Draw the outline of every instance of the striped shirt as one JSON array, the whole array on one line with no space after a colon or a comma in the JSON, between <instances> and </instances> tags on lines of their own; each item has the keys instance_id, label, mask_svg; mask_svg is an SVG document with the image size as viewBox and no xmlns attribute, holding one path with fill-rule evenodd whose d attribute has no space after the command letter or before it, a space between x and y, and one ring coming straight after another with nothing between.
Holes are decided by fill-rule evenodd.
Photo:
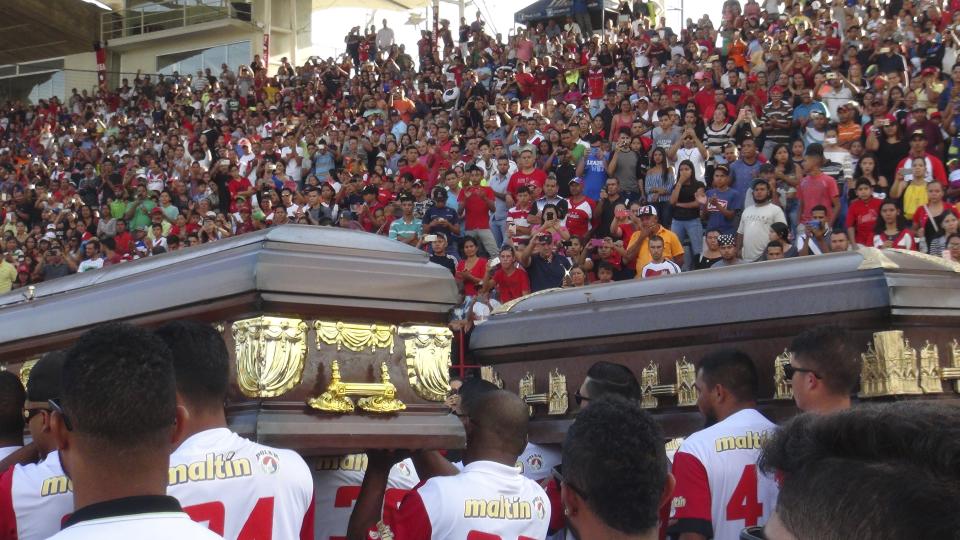
<instances>
[{"instance_id":1,"label":"striped shirt","mask_svg":"<svg viewBox=\"0 0 960 540\"><path fill-rule=\"evenodd\" d=\"M644 187L649 200L652 189L661 189L669 191L674 183L672 173L668 167L666 174L650 170L645 177Z\"/></svg>"},{"instance_id":2,"label":"striped shirt","mask_svg":"<svg viewBox=\"0 0 960 540\"><path fill-rule=\"evenodd\" d=\"M710 154L708 162L720 164L726 163L723 157L724 147L733 140L732 134L733 130L732 123L726 122L723 127L718 130L714 129L712 123L705 126L705 139L704 143Z\"/></svg>"},{"instance_id":3,"label":"striped shirt","mask_svg":"<svg viewBox=\"0 0 960 540\"><path fill-rule=\"evenodd\" d=\"M792 106L786 101L780 99L780 103L769 102L763 109L762 122L767 123L771 123L775 121L783 121L792 122L793 112ZM773 128L775 127L764 128L764 132L768 141L785 144L790 142L792 128L789 124L787 128Z\"/></svg>"}]
</instances>

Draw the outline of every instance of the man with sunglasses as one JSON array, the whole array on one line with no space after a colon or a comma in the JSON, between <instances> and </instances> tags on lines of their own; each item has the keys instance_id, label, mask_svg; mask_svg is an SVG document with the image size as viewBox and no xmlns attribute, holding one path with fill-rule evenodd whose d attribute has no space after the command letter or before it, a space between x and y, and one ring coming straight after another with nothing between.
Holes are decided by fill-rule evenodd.
<instances>
[{"instance_id":1,"label":"man with sunglasses","mask_svg":"<svg viewBox=\"0 0 960 540\"><path fill-rule=\"evenodd\" d=\"M574 538L590 539L613 538L652 540L658 538L658 511L667 501L673 489L674 479L669 472L662 432L650 414L642 409L637 401L613 393L593 401L589 408L581 411L567 432L563 448L564 470L556 475L561 488L562 509Z\"/></svg>"},{"instance_id":2,"label":"man with sunglasses","mask_svg":"<svg viewBox=\"0 0 960 540\"><path fill-rule=\"evenodd\" d=\"M788 349L790 353L790 363L784 366L785 380L791 385L797 406L802 411L823 414L849 409L851 405L851 393L855 390L860 372L860 364L859 355L849 347L850 339L848 332L841 328L833 326L820 326L806 330L793 339Z\"/></svg>"},{"instance_id":3,"label":"man with sunglasses","mask_svg":"<svg viewBox=\"0 0 960 540\"><path fill-rule=\"evenodd\" d=\"M60 399L61 393L61 372L65 356L63 352L46 353L32 368L28 380L22 414L31 433L32 440L41 458L40 462L14 466L0 475L0 540L43 540L57 533L63 519L73 511L73 500L70 483L63 470L52 429L50 400Z\"/></svg>"}]
</instances>

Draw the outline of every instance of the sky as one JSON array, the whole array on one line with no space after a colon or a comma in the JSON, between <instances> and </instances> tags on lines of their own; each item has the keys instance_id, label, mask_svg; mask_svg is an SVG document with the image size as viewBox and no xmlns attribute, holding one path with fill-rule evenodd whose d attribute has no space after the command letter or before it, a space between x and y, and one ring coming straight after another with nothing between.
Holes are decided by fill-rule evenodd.
<instances>
[{"instance_id":1,"label":"sky","mask_svg":"<svg viewBox=\"0 0 960 540\"><path fill-rule=\"evenodd\" d=\"M419 29L425 28L424 23L417 27L405 24L411 12L377 11L360 8L334 8L313 12L312 25L313 54L324 58L344 53L343 39L351 27L366 24L372 19L378 28L382 25L382 20L386 18L390 27L394 29L397 43L405 43L408 51L415 51L414 45L419 37ZM529 0L474 0L474 4L465 6L465 17L472 22L478 7L487 22L487 26L506 36L509 30L514 27L513 20L514 13L533 2ZM685 18L699 19L706 12L715 23L719 20L720 8L723 3L719 0L667 0L668 23L676 30L681 24L679 7L683 6ZM458 17L458 6L442 2L440 6L440 17L451 21L451 28L456 32ZM422 17L426 10L417 10Z\"/></svg>"}]
</instances>

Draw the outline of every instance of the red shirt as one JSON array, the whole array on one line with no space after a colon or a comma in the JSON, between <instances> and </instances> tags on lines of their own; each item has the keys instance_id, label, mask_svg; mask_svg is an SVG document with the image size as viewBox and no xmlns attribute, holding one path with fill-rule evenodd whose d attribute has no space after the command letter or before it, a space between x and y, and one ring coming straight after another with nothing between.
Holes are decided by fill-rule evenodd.
<instances>
[{"instance_id":1,"label":"red shirt","mask_svg":"<svg viewBox=\"0 0 960 540\"><path fill-rule=\"evenodd\" d=\"M500 302L504 303L514 299L519 298L530 291L530 286L529 279L525 270L521 268L516 268L511 275L507 275L503 268L498 268L494 274L493 280L496 285Z\"/></svg>"},{"instance_id":2,"label":"red shirt","mask_svg":"<svg viewBox=\"0 0 960 540\"><path fill-rule=\"evenodd\" d=\"M547 178L545 173L542 169L536 168L530 174L519 170L512 175L507 186L508 191L515 200L517 197L517 191L520 186L526 185L534 183L542 190Z\"/></svg>"},{"instance_id":3,"label":"red shirt","mask_svg":"<svg viewBox=\"0 0 960 540\"><path fill-rule=\"evenodd\" d=\"M835 179L822 173L817 176L807 176L802 179L797 189L797 197L802 203L802 211L801 220L805 222L810 220L812 209L819 205L823 205L826 209L828 223L833 223L833 207L834 199L839 197L839 190Z\"/></svg>"},{"instance_id":4,"label":"red shirt","mask_svg":"<svg viewBox=\"0 0 960 540\"><path fill-rule=\"evenodd\" d=\"M471 186L461 190L457 198L460 204L465 210L465 217L464 219L466 230L489 229L489 207L487 201L495 201L495 194L491 187L485 186Z\"/></svg>"},{"instance_id":5,"label":"red shirt","mask_svg":"<svg viewBox=\"0 0 960 540\"><path fill-rule=\"evenodd\" d=\"M574 236L584 238L588 234L594 213L595 203L587 197L582 197L584 198L576 203L572 198L568 200L568 210L565 223L569 233Z\"/></svg>"},{"instance_id":6,"label":"red shirt","mask_svg":"<svg viewBox=\"0 0 960 540\"><path fill-rule=\"evenodd\" d=\"M483 279L486 271L487 259L479 257L478 260L471 269L466 271L475 278L479 279ZM464 294L468 296L475 296L477 293L477 284L475 283L458 278L458 281L463 281ZM466 260L462 259L457 263L456 270L458 272L462 272L466 270Z\"/></svg>"},{"instance_id":7,"label":"red shirt","mask_svg":"<svg viewBox=\"0 0 960 540\"><path fill-rule=\"evenodd\" d=\"M605 81L602 68L589 68L587 78L588 92L591 99L602 99L605 92Z\"/></svg>"},{"instance_id":8,"label":"red shirt","mask_svg":"<svg viewBox=\"0 0 960 540\"><path fill-rule=\"evenodd\" d=\"M882 204L882 200L872 197L868 201L864 201L859 198L850 203L846 218L846 228L855 227L855 240L859 245L869 246L873 245L874 228L879 217L879 211Z\"/></svg>"}]
</instances>

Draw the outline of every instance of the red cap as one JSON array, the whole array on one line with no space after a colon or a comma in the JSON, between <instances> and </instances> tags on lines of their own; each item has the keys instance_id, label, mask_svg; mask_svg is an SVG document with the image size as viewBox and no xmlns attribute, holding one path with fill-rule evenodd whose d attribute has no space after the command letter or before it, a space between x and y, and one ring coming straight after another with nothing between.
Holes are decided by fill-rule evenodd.
<instances>
[{"instance_id":1,"label":"red cap","mask_svg":"<svg viewBox=\"0 0 960 540\"><path fill-rule=\"evenodd\" d=\"M935 67L926 67L920 72L921 76L932 75L937 75L939 70Z\"/></svg>"},{"instance_id":2,"label":"red cap","mask_svg":"<svg viewBox=\"0 0 960 540\"><path fill-rule=\"evenodd\" d=\"M755 74L750 74L747 78L747 82L749 83L753 83L758 82L758 76Z\"/></svg>"},{"instance_id":3,"label":"red cap","mask_svg":"<svg viewBox=\"0 0 960 540\"><path fill-rule=\"evenodd\" d=\"M770 88L770 93L779 93L783 94L784 90L781 86L777 85L774 85L774 86Z\"/></svg>"}]
</instances>

